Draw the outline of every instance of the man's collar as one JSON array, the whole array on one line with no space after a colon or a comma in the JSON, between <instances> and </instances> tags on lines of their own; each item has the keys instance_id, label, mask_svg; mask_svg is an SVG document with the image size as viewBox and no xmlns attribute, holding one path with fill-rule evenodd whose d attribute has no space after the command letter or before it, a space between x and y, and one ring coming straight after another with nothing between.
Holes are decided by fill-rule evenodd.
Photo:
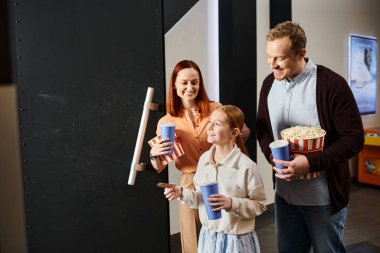
<instances>
[{"instance_id":1,"label":"man's collar","mask_svg":"<svg viewBox=\"0 0 380 253\"><path fill-rule=\"evenodd\" d=\"M287 83L296 84L300 83L305 80L308 75L309 77L309 75L316 66L309 58L305 58L306 64L303 70L296 76L291 80L290 81L284 80L286 84Z\"/></svg>"}]
</instances>

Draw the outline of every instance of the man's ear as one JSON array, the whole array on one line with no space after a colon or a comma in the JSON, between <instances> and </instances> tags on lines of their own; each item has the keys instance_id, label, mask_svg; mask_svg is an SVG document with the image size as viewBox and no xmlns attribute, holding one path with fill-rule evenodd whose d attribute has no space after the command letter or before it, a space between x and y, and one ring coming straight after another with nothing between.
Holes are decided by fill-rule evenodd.
<instances>
[{"instance_id":1,"label":"man's ear","mask_svg":"<svg viewBox=\"0 0 380 253\"><path fill-rule=\"evenodd\" d=\"M305 58L306 54L306 52L307 52L305 48L304 48L300 50L298 54L299 59L301 60Z\"/></svg>"}]
</instances>

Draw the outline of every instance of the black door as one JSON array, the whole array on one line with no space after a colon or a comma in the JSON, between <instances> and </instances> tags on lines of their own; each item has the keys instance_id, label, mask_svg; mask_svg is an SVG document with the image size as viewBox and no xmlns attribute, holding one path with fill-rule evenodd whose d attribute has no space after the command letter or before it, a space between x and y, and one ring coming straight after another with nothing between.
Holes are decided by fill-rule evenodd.
<instances>
[{"instance_id":1,"label":"black door","mask_svg":"<svg viewBox=\"0 0 380 253\"><path fill-rule=\"evenodd\" d=\"M29 252L65 253L76 252L169 252L169 238L168 203L155 184L166 179L168 174L158 174L150 170L137 174L135 186L129 186L127 182L146 92L148 86L155 88L154 102L164 104L164 55L162 17L162 2L155 0L140 0L136 1L114 0L103 1L95 0L55 0L51 1L35 0L9 1L14 35L13 45L19 98L21 145L23 165L26 217ZM148 125L141 161L145 162L149 160L147 140L154 136L157 120L164 114L152 111Z\"/></svg>"}]
</instances>

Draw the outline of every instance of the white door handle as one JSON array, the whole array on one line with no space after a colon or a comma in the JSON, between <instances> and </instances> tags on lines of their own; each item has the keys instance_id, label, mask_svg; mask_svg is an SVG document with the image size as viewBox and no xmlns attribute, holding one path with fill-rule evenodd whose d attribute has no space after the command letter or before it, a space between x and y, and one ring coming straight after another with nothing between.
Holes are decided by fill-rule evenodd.
<instances>
[{"instance_id":1,"label":"white door handle","mask_svg":"<svg viewBox=\"0 0 380 253\"><path fill-rule=\"evenodd\" d=\"M154 88L148 87L142 115L140 123L140 125L136 142L134 153L130 170L129 178L128 183L130 185L134 185L136 176L137 168L136 170L137 165L141 165L139 162L143 143L150 110L158 110L158 105L151 102L153 98L154 90Z\"/></svg>"}]
</instances>

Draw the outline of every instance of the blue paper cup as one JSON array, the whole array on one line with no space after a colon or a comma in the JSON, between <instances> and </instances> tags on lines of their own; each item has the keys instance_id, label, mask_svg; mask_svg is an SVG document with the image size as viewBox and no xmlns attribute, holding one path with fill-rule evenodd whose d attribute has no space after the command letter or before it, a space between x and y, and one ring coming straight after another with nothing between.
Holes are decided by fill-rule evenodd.
<instances>
[{"instance_id":1,"label":"blue paper cup","mask_svg":"<svg viewBox=\"0 0 380 253\"><path fill-rule=\"evenodd\" d=\"M271 149L273 157L274 158L278 160L288 161L290 160L289 153L289 145L288 141L282 140L277 140L269 144L269 146ZM286 168L286 167L276 163L276 167L281 169Z\"/></svg>"},{"instance_id":2,"label":"blue paper cup","mask_svg":"<svg viewBox=\"0 0 380 253\"><path fill-rule=\"evenodd\" d=\"M212 209L216 207L213 207L209 206L210 203L208 199L212 194L217 194L219 193L218 188L218 183L216 182L211 182L213 183L209 183L201 185L201 191L203 199L205 204L207 215L209 220L214 220L222 218L221 211L212 211Z\"/></svg>"},{"instance_id":3,"label":"blue paper cup","mask_svg":"<svg viewBox=\"0 0 380 253\"><path fill-rule=\"evenodd\" d=\"M162 139L163 138L167 138L171 139L169 141L173 143L173 147L174 145L175 128L175 124L171 123L164 123L160 125L160 130ZM172 155L173 153L173 149L171 149L170 153L167 155Z\"/></svg>"}]
</instances>

